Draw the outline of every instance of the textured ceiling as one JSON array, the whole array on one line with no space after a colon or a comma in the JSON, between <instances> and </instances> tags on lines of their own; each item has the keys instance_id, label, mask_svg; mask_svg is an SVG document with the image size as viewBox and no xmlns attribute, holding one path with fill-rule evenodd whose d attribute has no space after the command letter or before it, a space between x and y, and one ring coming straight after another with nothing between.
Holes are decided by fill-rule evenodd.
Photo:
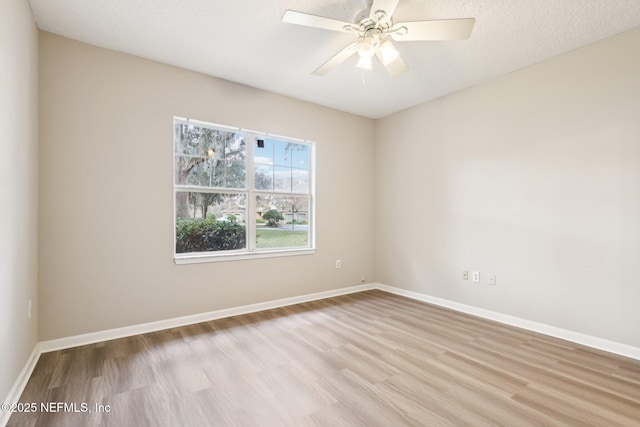
<instances>
[{"instance_id":1,"label":"textured ceiling","mask_svg":"<svg viewBox=\"0 0 640 427\"><path fill-rule=\"evenodd\" d=\"M281 23L283 12L290 9L351 22L366 5L363 0L30 0L36 21L40 29L98 46L120 51L368 117L378 118L485 81L640 25L640 0L401 0L393 17L395 22L421 20L474 17L476 22L471 38L466 41L424 42L395 42L410 71L395 79L390 78L378 62L372 71L364 73L355 66L355 56L322 77L311 76L311 72L353 40L353 35Z\"/></svg>"}]
</instances>

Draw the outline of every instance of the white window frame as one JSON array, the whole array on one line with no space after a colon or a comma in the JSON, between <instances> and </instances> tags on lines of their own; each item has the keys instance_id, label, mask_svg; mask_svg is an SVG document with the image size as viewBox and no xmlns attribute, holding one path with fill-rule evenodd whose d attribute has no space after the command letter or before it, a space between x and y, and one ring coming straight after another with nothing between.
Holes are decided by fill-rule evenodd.
<instances>
[{"instance_id":1,"label":"white window frame","mask_svg":"<svg viewBox=\"0 0 640 427\"><path fill-rule=\"evenodd\" d=\"M315 172L316 144L312 141L213 123L175 116L173 120L172 131L174 135L173 146L173 163L172 168L173 180L173 245L174 263L181 264L256 259L289 256L309 255L315 253ZM219 130L224 130L243 133L246 138L246 189L211 189L204 187L184 185L179 185L175 183L176 152L175 127L177 123L182 123ZM184 191L210 193L241 194L246 195L246 214L245 224L247 245L246 249L225 251L176 253L176 195L177 191ZM255 190L255 169L254 158L256 140L267 138L307 145L309 149L309 193L284 193L273 191ZM294 197L298 196L309 197L309 209L308 216L309 232L308 237L309 245L304 247L270 248L260 249L256 248L256 196L268 194L280 197Z\"/></svg>"}]
</instances>

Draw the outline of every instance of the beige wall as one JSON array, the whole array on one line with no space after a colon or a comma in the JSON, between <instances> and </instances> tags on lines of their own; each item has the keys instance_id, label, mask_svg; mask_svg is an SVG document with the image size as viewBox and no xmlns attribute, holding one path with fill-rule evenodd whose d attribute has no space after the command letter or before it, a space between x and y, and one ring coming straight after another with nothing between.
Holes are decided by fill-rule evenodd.
<instances>
[{"instance_id":1,"label":"beige wall","mask_svg":"<svg viewBox=\"0 0 640 427\"><path fill-rule=\"evenodd\" d=\"M37 187L38 155L37 151L38 133L37 81L38 69L38 33L27 1L0 0L0 193L1 206L0 213L0 350L0 399L6 397L37 343ZM28 300L33 300L33 317L28 319Z\"/></svg>"},{"instance_id":2,"label":"beige wall","mask_svg":"<svg viewBox=\"0 0 640 427\"><path fill-rule=\"evenodd\" d=\"M40 286L40 339L44 340L326 290L375 281L639 347L640 293L635 265L640 257L640 104L639 61L640 30L636 30L375 122L225 81L42 33L40 41ZM312 256L176 266L172 259L172 115L176 115L315 140L317 144L317 253ZM462 270L481 270L482 285L461 280ZM485 283L489 273L497 274L499 284L492 288ZM336 257L343 259L343 270L333 268Z\"/></svg>"},{"instance_id":3,"label":"beige wall","mask_svg":"<svg viewBox=\"0 0 640 427\"><path fill-rule=\"evenodd\" d=\"M640 346L640 277L638 271L640 256L640 51L640 28L516 72L486 84L408 110L377 121L377 280L383 283L634 346ZM461 280L464 269L481 271L483 285ZM487 286L487 273L497 273L497 287Z\"/></svg>"},{"instance_id":4,"label":"beige wall","mask_svg":"<svg viewBox=\"0 0 640 427\"><path fill-rule=\"evenodd\" d=\"M361 284L362 275L371 282L374 270L373 199L375 126L373 121L188 71L80 43L47 33L41 33L40 63L41 67L40 268L40 339L45 340ZM174 115L308 139L317 142L317 251L315 255L177 266L173 261L172 119ZM335 258L342 258L343 269L335 270Z\"/></svg>"}]
</instances>

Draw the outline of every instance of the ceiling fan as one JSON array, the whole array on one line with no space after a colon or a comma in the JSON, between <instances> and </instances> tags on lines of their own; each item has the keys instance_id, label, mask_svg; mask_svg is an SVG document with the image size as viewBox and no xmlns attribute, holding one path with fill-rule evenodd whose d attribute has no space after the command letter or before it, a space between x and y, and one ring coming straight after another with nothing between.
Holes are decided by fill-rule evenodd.
<instances>
[{"instance_id":1,"label":"ceiling fan","mask_svg":"<svg viewBox=\"0 0 640 427\"><path fill-rule=\"evenodd\" d=\"M377 56L392 77L396 77L406 72L408 68L389 39L396 41L427 41L450 40L464 40L469 38L475 22L475 18L438 20L415 21L394 23L391 17L400 0L367 0L367 8L360 12L352 23L291 10L287 10L283 16L282 22L348 33L352 33L357 36L358 40L350 44L315 70L312 74L322 76L357 52L359 56L357 67L365 70L372 69L372 56Z\"/></svg>"}]
</instances>

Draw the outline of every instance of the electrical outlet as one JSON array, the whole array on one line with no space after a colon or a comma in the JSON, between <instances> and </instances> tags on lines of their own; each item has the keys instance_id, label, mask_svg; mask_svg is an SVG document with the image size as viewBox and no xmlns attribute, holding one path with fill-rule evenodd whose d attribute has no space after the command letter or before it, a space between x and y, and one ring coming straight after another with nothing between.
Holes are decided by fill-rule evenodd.
<instances>
[{"instance_id":1,"label":"electrical outlet","mask_svg":"<svg viewBox=\"0 0 640 427\"><path fill-rule=\"evenodd\" d=\"M342 262L339 258L337 261L336 259L335 265L336 269L341 269L342 267Z\"/></svg>"},{"instance_id":2,"label":"electrical outlet","mask_svg":"<svg viewBox=\"0 0 640 427\"><path fill-rule=\"evenodd\" d=\"M29 300L28 305L28 319L31 319L32 315L32 300Z\"/></svg>"},{"instance_id":3,"label":"electrical outlet","mask_svg":"<svg viewBox=\"0 0 640 427\"><path fill-rule=\"evenodd\" d=\"M480 272L476 271L472 271L472 281L475 283L480 283Z\"/></svg>"},{"instance_id":4,"label":"electrical outlet","mask_svg":"<svg viewBox=\"0 0 640 427\"><path fill-rule=\"evenodd\" d=\"M496 274L490 274L489 276L488 283L489 285L494 286L496 285Z\"/></svg>"},{"instance_id":5,"label":"electrical outlet","mask_svg":"<svg viewBox=\"0 0 640 427\"><path fill-rule=\"evenodd\" d=\"M463 277L462 275L463 280L469 280L469 272L468 270L464 270L463 273Z\"/></svg>"}]
</instances>

